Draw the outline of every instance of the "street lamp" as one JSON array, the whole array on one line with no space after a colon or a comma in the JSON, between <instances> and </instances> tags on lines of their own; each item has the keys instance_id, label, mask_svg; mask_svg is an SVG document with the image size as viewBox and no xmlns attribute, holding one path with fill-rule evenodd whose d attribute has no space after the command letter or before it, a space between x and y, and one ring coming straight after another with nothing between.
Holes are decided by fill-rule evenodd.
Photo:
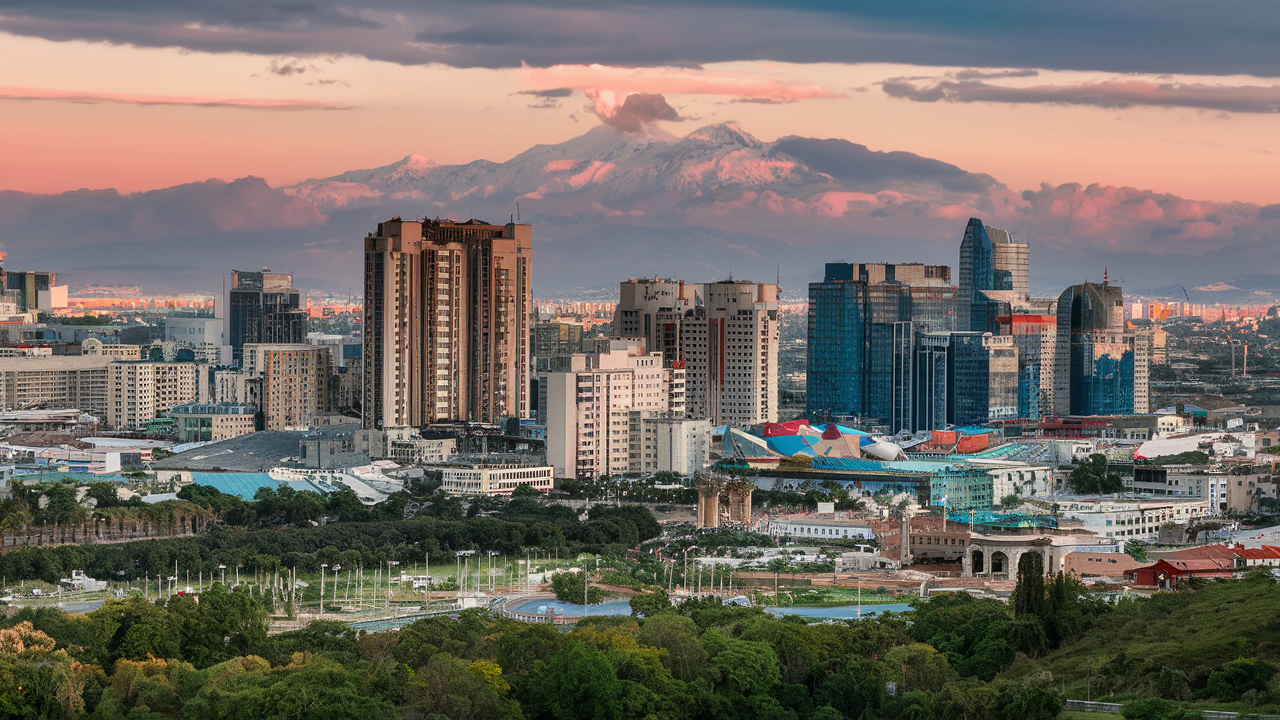
<instances>
[{"instance_id":1,"label":"street lamp","mask_svg":"<svg viewBox=\"0 0 1280 720\"><path fill-rule=\"evenodd\" d=\"M341 564L335 564L333 568L335 572L335 580L333 586L333 598L332 602L336 605L336 595L338 587L338 573L341 568ZM323 595L322 598L323 601Z\"/></svg>"},{"instance_id":2,"label":"street lamp","mask_svg":"<svg viewBox=\"0 0 1280 720\"><path fill-rule=\"evenodd\" d=\"M221 584L225 585L225 572L226 566L223 564L219 564L218 568L221 574Z\"/></svg>"},{"instance_id":3,"label":"street lamp","mask_svg":"<svg viewBox=\"0 0 1280 720\"><path fill-rule=\"evenodd\" d=\"M325 581L325 571L330 566L326 563L320 563L321 571L321 579L320 602L320 612L323 616L324 585Z\"/></svg>"}]
</instances>

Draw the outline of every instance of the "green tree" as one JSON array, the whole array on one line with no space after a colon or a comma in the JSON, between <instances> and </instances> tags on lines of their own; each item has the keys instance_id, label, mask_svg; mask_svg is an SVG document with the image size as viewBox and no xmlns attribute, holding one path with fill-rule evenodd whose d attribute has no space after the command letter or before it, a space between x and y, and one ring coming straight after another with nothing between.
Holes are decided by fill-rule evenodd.
<instances>
[{"instance_id":1,"label":"green tree","mask_svg":"<svg viewBox=\"0 0 1280 720\"><path fill-rule=\"evenodd\" d=\"M1032 551L1023 553L1018 562L1017 583L1011 597L1011 604L1015 617L1032 616L1039 618L1044 617L1045 593L1043 558L1039 552Z\"/></svg>"},{"instance_id":2,"label":"green tree","mask_svg":"<svg viewBox=\"0 0 1280 720\"><path fill-rule=\"evenodd\" d=\"M781 682L781 675L777 653L768 643L756 641L746 641L730 638L724 648L715 654L712 662L719 672L724 686L730 691L746 696L767 693Z\"/></svg>"},{"instance_id":3,"label":"green tree","mask_svg":"<svg viewBox=\"0 0 1280 720\"><path fill-rule=\"evenodd\" d=\"M1235 702L1248 690L1266 691L1269 680L1277 673L1277 665L1266 660L1248 659L1241 658L1226 664L1222 670L1214 672L1209 676L1206 691L1221 702Z\"/></svg>"},{"instance_id":4,"label":"green tree","mask_svg":"<svg viewBox=\"0 0 1280 720\"><path fill-rule=\"evenodd\" d=\"M543 493L530 485L520 485L513 489L511 496L512 500L526 499L527 500L541 497Z\"/></svg>"},{"instance_id":5,"label":"green tree","mask_svg":"<svg viewBox=\"0 0 1280 720\"><path fill-rule=\"evenodd\" d=\"M691 619L673 613L663 612L658 614L648 616L641 626L638 635L638 643L667 651L662 661L670 671L673 677L679 680L689 682L706 674L708 654L699 641L697 625Z\"/></svg>"},{"instance_id":6,"label":"green tree","mask_svg":"<svg viewBox=\"0 0 1280 720\"><path fill-rule=\"evenodd\" d=\"M1018 718L1022 720L1050 720L1057 717L1066 705L1061 694L1052 687L1046 684L1028 682L1024 683L1010 682L998 682L995 707L995 716L1005 718Z\"/></svg>"},{"instance_id":7,"label":"green tree","mask_svg":"<svg viewBox=\"0 0 1280 720\"><path fill-rule=\"evenodd\" d=\"M1069 475L1067 481L1073 492L1081 494L1100 494L1119 493L1123 491L1123 481L1118 473L1110 470L1105 454L1095 453L1086 460L1081 462Z\"/></svg>"},{"instance_id":8,"label":"green tree","mask_svg":"<svg viewBox=\"0 0 1280 720\"><path fill-rule=\"evenodd\" d=\"M674 613L675 609L671 602L669 595L660 588L655 591L637 594L631 597L629 602L631 607L632 615L651 618L664 613Z\"/></svg>"},{"instance_id":9,"label":"green tree","mask_svg":"<svg viewBox=\"0 0 1280 720\"><path fill-rule=\"evenodd\" d=\"M931 646L923 643L913 643L894 647L885 654L884 660L888 675L899 683L899 692L918 690L933 693L941 689L952 676L953 672L946 657Z\"/></svg>"},{"instance_id":10,"label":"green tree","mask_svg":"<svg viewBox=\"0 0 1280 720\"><path fill-rule=\"evenodd\" d=\"M501 681L501 676L483 672L485 668L454 657L445 652L431 658L416 674L406 693L407 705L427 716L463 720L474 718L498 718L506 715L499 689L505 692L506 684Z\"/></svg>"},{"instance_id":11,"label":"green tree","mask_svg":"<svg viewBox=\"0 0 1280 720\"><path fill-rule=\"evenodd\" d=\"M622 717L622 689L613 666L603 652L576 642L568 645L554 656L548 664L541 683L542 698L546 706L557 720L614 720Z\"/></svg>"},{"instance_id":12,"label":"green tree","mask_svg":"<svg viewBox=\"0 0 1280 720\"><path fill-rule=\"evenodd\" d=\"M597 604L603 601L604 593L600 588L594 586L584 589L586 578L584 572L559 572L552 575L551 588L557 599L563 602L583 604L585 590L588 604Z\"/></svg>"},{"instance_id":13,"label":"green tree","mask_svg":"<svg viewBox=\"0 0 1280 720\"><path fill-rule=\"evenodd\" d=\"M344 486L338 490L328 495L324 500L325 514L336 516L339 520L344 522L363 521L368 519L369 515L368 510L360 500L359 496L349 487Z\"/></svg>"}]
</instances>

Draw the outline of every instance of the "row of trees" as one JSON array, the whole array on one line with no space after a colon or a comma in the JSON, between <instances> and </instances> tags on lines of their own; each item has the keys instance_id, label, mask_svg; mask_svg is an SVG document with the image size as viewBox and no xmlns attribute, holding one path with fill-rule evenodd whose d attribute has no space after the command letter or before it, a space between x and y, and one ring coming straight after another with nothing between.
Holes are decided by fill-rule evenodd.
<instances>
[{"instance_id":1,"label":"row of trees","mask_svg":"<svg viewBox=\"0 0 1280 720\"><path fill-rule=\"evenodd\" d=\"M372 567L392 560L408 564L422 559L426 553L438 557L460 550L481 549L519 556L527 548L558 548L564 553L590 552L621 557L627 549L660 535L661 529L651 512L641 506L593 507L584 522L571 508L543 505L527 498L505 502L501 513L467 518L456 506L444 513L452 520L425 515L414 519L332 523L320 527L255 529L219 525L198 536L111 544L27 547L0 554L0 573L11 586L22 580L56 581L74 569L84 570L92 577L125 581L170 574L176 564L182 569L211 575L219 565L255 572L286 567L313 573L318 571L322 552L357 552L361 566ZM192 509L202 509L201 498L193 496Z\"/></svg>"},{"instance_id":2,"label":"row of trees","mask_svg":"<svg viewBox=\"0 0 1280 720\"><path fill-rule=\"evenodd\" d=\"M945 653L915 637L903 618L816 626L776 618L757 609L726 607L712 597L644 617L594 618L563 634L550 625L525 625L478 610L415 622L397 633L363 634L339 622L319 621L297 631L267 636L262 603L252 595L215 588L199 599L173 598L166 602L114 601L83 617L72 617L55 610L25 611L4 621L0 637L0 712L14 716L379 718L383 717L613 719L635 717L805 719L871 718L1054 717L1063 703L1048 683L988 682L958 673Z\"/></svg>"}]
</instances>

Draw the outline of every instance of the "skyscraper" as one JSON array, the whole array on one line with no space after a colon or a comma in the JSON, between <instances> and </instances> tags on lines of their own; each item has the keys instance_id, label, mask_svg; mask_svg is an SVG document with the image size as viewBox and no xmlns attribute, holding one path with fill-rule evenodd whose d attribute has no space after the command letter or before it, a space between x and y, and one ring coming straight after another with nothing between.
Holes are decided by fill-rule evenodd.
<instances>
[{"instance_id":1,"label":"skyscraper","mask_svg":"<svg viewBox=\"0 0 1280 720\"><path fill-rule=\"evenodd\" d=\"M1059 415L1108 415L1142 413L1148 412L1147 382L1150 350L1149 339L1128 328L1124 318L1122 289L1105 283L1085 283L1068 287L1058 299L1053 381L1055 413Z\"/></svg>"},{"instance_id":2,"label":"skyscraper","mask_svg":"<svg viewBox=\"0 0 1280 720\"><path fill-rule=\"evenodd\" d=\"M265 268L254 272L232 271L231 286L228 290L226 342L232 347L232 359L239 365L243 359L243 346L247 343L282 343L287 344L306 343L307 316L305 308L301 308L299 290L293 286L293 276L289 273L273 273Z\"/></svg>"},{"instance_id":3,"label":"skyscraper","mask_svg":"<svg viewBox=\"0 0 1280 720\"><path fill-rule=\"evenodd\" d=\"M727 424L744 427L763 422L776 422L778 406L777 362L779 334L778 311L778 286L774 284L727 280L695 286L695 307L686 314L681 324L681 354L685 360L686 409L690 417L710 419L714 425Z\"/></svg>"},{"instance_id":4,"label":"skyscraper","mask_svg":"<svg viewBox=\"0 0 1280 720\"><path fill-rule=\"evenodd\" d=\"M529 410L529 317L531 310L531 226L523 224L490 225L475 219L465 222L435 220L404 221L398 216L381 224L365 238L365 281L363 415L365 428L412 426L448 419L496 423L510 417L526 417Z\"/></svg>"},{"instance_id":5,"label":"skyscraper","mask_svg":"<svg viewBox=\"0 0 1280 720\"><path fill-rule=\"evenodd\" d=\"M1012 336L1018 355L1018 417L1035 420L1053 413L1053 375L1052 371L1056 340L1056 329L1057 317L1052 305L1042 305L997 317L1000 334Z\"/></svg>"},{"instance_id":6,"label":"skyscraper","mask_svg":"<svg viewBox=\"0 0 1280 720\"><path fill-rule=\"evenodd\" d=\"M915 264L867 264L827 263L823 282L810 283L807 380L807 413L813 416L851 416L891 423L894 431L908 427L914 333L954 329L956 290L950 283L950 267Z\"/></svg>"},{"instance_id":7,"label":"skyscraper","mask_svg":"<svg viewBox=\"0 0 1280 720\"><path fill-rule=\"evenodd\" d=\"M993 314L988 309L989 299L983 291L1008 291L1018 298L1029 297L1029 244L1015 243L1007 231L985 226L980 219L971 218L966 227L960 250L960 259L957 310L957 329L964 331L995 331L990 325Z\"/></svg>"},{"instance_id":8,"label":"skyscraper","mask_svg":"<svg viewBox=\"0 0 1280 720\"><path fill-rule=\"evenodd\" d=\"M977 332L926 332L917 335L915 398L916 405L912 430L942 429L948 425L964 426L988 423L991 397L991 356L993 347L991 335ZM1012 343L996 343L1002 355L1012 350ZM1008 394L1008 377L1001 385L1000 397ZM1001 368L1008 374L1007 363L1002 363Z\"/></svg>"},{"instance_id":9,"label":"skyscraper","mask_svg":"<svg viewBox=\"0 0 1280 720\"><path fill-rule=\"evenodd\" d=\"M644 338L648 352L663 352L664 364L668 366L679 360L681 323L685 312L694 307L694 286L685 284L683 280L648 278L632 279L620 283L619 301L615 310L613 332L615 336L627 338Z\"/></svg>"}]
</instances>

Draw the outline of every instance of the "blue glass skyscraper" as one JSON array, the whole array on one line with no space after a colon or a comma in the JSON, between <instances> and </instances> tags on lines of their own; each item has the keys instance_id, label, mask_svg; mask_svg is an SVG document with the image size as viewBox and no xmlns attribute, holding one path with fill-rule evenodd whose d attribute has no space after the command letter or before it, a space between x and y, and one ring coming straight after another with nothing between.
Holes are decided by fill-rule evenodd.
<instances>
[{"instance_id":1,"label":"blue glass skyscraper","mask_svg":"<svg viewBox=\"0 0 1280 720\"><path fill-rule=\"evenodd\" d=\"M1085 283L1067 288L1059 297L1054 377L1055 411L1063 415L1107 415L1135 413L1136 334L1127 331L1123 313L1122 288L1105 284Z\"/></svg>"},{"instance_id":2,"label":"blue glass skyscraper","mask_svg":"<svg viewBox=\"0 0 1280 720\"><path fill-rule=\"evenodd\" d=\"M811 417L842 416L888 424L898 405L897 394L909 395L909 387L902 387L912 376L902 368L903 353L909 367L912 327L921 330L947 330L954 326L955 296L947 266L827 263L823 282L810 284L808 330L807 412Z\"/></svg>"}]
</instances>

